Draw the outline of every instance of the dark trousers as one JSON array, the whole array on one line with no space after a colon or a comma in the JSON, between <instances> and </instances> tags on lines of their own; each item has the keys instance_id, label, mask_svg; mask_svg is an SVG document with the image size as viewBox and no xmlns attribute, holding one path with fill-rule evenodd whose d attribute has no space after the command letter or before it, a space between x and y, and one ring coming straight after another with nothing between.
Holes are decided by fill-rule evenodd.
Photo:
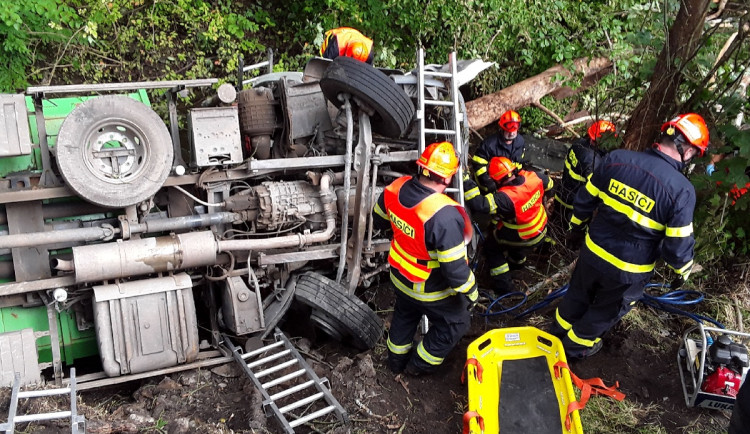
<instances>
[{"instance_id":1,"label":"dark trousers","mask_svg":"<svg viewBox=\"0 0 750 434\"><path fill-rule=\"evenodd\" d=\"M645 284L650 280L651 274L633 283L624 283L610 278L579 257L579 261L574 269L567 292L560 302L556 314L555 326L552 333L562 338L568 357L578 357L585 354L586 350L591 349L597 341L629 311L642 295Z\"/></svg>"},{"instance_id":2,"label":"dark trousers","mask_svg":"<svg viewBox=\"0 0 750 434\"><path fill-rule=\"evenodd\" d=\"M417 347L406 353L393 353L389 347L388 358L388 364L392 371L400 372L409 364L413 365L418 371L429 372L437 368L442 361L455 346L468 330L470 326L470 314L467 309L469 303L466 297L459 294L442 300L431 302L422 302L413 299L396 290L396 302L389 332L388 340L397 347L411 346L420 321L423 315L427 316L429 323L429 330Z\"/></svg>"},{"instance_id":3,"label":"dark trousers","mask_svg":"<svg viewBox=\"0 0 750 434\"><path fill-rule=\"evenodd\" d=\"M514 291L514 287L511 279L509 262L514 265L519 265L525 262L526 256L532 249L543 241L547 231L529 240L521 239L517 231L503 227L500 229L493 229L491 235L486 239L484 247L484 252L494 288L498 295Z\"/></svg>"},{"instance_id":4,"label":"dark trousers","mask_svg":"<svg viewBox=\"0 0 750 434\"><path fill-rule=\"evenodd\" d=\"M750 433L750 387L748 379L745 379L736 398L729 425L728 434L745 434Z\"/></svg>"}]
</instances>

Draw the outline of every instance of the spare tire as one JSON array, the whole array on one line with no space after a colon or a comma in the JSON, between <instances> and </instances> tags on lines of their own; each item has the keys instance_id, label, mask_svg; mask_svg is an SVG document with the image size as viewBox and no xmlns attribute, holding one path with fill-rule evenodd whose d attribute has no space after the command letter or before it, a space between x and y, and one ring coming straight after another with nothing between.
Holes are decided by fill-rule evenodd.
<instances>
[{"instance_id":1,"label":"spare tire","mask_svg":"<svg viewBox=\"0 0 750 434\"><path fill-rule=\"evenodd\" d=\"M344 56L338 56L327 68L320 81L320 85L325 97L339 108L344 103L337 98L340 93L347 93L356 97L373 109L375 113L371 118L372 131L385 136L396 138L404 134L414 117L415 109L411 100L402 88L381 71L366 63Z\"/></svg>"},{"instance_id":2,"label":"spare tire","mask_svg":"<svg viewBox=\"0 0 750 434\"><path fill-rule=\"evenodd\" d=\"M298 301L312 308L311 320L319 328L335 339L350 343L360 350L372 349L381 337L383 329L382 323L378 317L367 305L357 298L348 295L345 286L312 271L300 275L296 285L295 296Z\"/></svg>"},{"instance_id":3,"label":"spare tire","mask_svg":"<svg viewBox=\"0 0 750 434\"><path fill-rule=\"evenodd\" d=\"M97 97L86 101L76 107L64 120L60 128L55 149L59 169L67 184L81 197L97 205L114 208L119 208L136 204L154 195L163 185L171 170L174 152L171 137L162 119L149 106L125 96L110 95Z\"/></svg>"}]
</instances>

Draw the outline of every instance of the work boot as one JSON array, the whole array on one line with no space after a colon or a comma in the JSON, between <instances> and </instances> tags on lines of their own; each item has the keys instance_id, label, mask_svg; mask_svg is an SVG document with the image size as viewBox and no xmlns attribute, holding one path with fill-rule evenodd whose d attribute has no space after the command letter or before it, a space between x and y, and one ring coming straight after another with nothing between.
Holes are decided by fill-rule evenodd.
<instances>
[{"instance_id":1,"label":"work boot","mask_svg":"<svg viewBox=\"0 0 750 434\"><path fill-rule=\"evenodd\" d=\"M427 371L417 367L415 364L410 361L406 366L405 370L404 371L406 375L413 377L428 375L432 372L431 371Z\"/></svg>"},{"instance_id":2,"label":"work boot","mask_svg":"<svg viewBox=\"0 0 750 434\"><path fill-rule=\"evenodd\" d=\"M505 273L500 275L492 277L493 286L493 290L496 297L498 297L516 291L516 289L511 277L510 277L509 273Z\"/></svg>"},{"instance_id":3,"label":"work boot","mask_svg":"<svg viewBox=\"0 0 750 434\"><path fill-rule=\"evenodd\" d=\"M520 270L525 268L526 257L523 257L519 259L515 259L511 257L508 257L508 265L511 271L512 270Z\"/></svg>"},{"instance_id":4,"label":"work boot","mask_svg":"<svg viewBox=\"0 0 750 434\"><path fill-rule=\"evenodd\" d=\"M581 345L574 345L578 348L570 350L566 349L566 354L568 358L581 360L593 356L601 350L603 346L603 342L604 341L600 340L591 347L581 348ZM572 342L567 338L563 342L565 348L565 343Z\"/></svg>"}]
</instances>

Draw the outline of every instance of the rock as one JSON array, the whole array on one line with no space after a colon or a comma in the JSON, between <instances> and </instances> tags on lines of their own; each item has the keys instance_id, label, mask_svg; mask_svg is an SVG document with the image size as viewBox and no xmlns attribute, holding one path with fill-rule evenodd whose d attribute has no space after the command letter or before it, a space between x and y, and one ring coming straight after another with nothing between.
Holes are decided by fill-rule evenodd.
<instances>
[{"instance_id":1,"label":"rock","mask_svg":"<svg viewBox=\"0 0 750 434\"><path fill-rule=\"evenodd\" d=\"M192 387L198 385L200 381L200 377L198 371L188 371L181 374L179 378L179 383L187 387Z\"/></svg>"},{"instance_id":2,"label":"rock","mask_svg":"<svg viewBox=\"0 0 750 434\"><path fill-rule=\"evenodd\" d=\"M155 423L155 419L152 417L135 413L133 413L127 418L132 422L138 426L143 427L152 425Z\"/></svg>"},{"instance_id":3,"label":"rock","mask_svg":"<svg viewBox=\"0 0 750 434\"><path fill-rule=\"evenodd\" d=\"M310 341L306 338L301 338L300 340L296 342L296 345L300 352L305 353L309 353L311 346L311 345Z\"/></svg>"},{"instance_id":4,"label":"rock","mask_svg":"<svg viewBox=\"0 0 750 434\"><path fill-rule=\"evenodd\" d=\"M89 420L86 424L86 432L92 434L103 434L126 433L134 433L138 432L138 426L132 422L122 421L107 422L103 421Z\"/></svg>"},{"instance_id":5,"label":"rock","mask_svg":"<svg viewBox=\"0 0 750 434\"><path fill-rule=\"evenodd\" d=\"M228 363L211 369L210 371L214 374L226 378L234 378L238 377L242 374L239 369L233 361L232 363Z\"/></svg>"},{"instance_id":6,"label":"rock","mask_svg":"<svg viewBox=\"0 0 750 434\"><path fill-rule=\"evenodd\" d=\"M367 353L362 359L359 364L358 369L359 367L359 373L363 376L367 378L375 378L376 373L373 362L371 356Z\"/></svg>"},{"instance_id":7,"label":"rock","mask_svg":"<svg viewBox=\"0 0 750 434\"><path fill-rule=\"evenodd\" d=\"M348 369L352 366L354 362L353 360L349 358L344 356L338 362L335 368L335 371L339 372L343 372Z\"/></svg>"},{"instance_id":8,"label":"rock","mask_svg":"<svg viewBox=\"0 0 750 434\"><path fill-rule=\"evenodd\" d=\"M156 391L159 393L163 393L169 391L179 390L182 386L170 377L164 377L160 383L156 387Z\"/></svg>"},{"instance_id":9,"label":"rock","mask_svg":"<svg viewBox=\"0 0 750 434\"><path fill-rule=\"evenodd\" d=\"M185 417L181 418L178 418L174 420L167 425L167 432L170 434L183 434L187 433L192 432L190 419Z\"/></svg>"}]
</instances>

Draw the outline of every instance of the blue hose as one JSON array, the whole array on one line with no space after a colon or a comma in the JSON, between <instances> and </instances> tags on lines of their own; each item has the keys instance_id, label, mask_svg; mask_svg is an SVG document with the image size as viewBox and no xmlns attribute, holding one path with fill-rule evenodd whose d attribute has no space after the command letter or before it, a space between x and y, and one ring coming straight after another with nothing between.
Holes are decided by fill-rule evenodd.
<instances>
[{"instance_id":1,"label":"blue hose","mask_svg":"<svg viewBox=\"0 0 750 434\"><path fill-rule=\"evenodd\" d=\"M704 294L698 291L682 290L675 290L659 296L654 296L645 292L639 301L645 305L653 308L658 309L671 313L685 316L699 323L706 321L715 325L719 328L725 329L725 326L719 322L709 317L689 312L673 307L677 305L688 305L697 304L705 298ZM646 289L656 287L669 288L669 284L650 283L645 286Z\"/></svg>"},{"instance_id":2,"label":"blue hose","mask_svg":"<svg viewBox=\"0 0 750 434\"><path fill-rule=\"evenodd\" d=\"M485 317L492 317L503 314L508 313L518 308L524 304L527 300L527 295L522 292L513 292L504 294L492 300L487 309L485 313L481 313L478 315ZM500 302L504 300L513 297L520 297L520 301L510 307L506 307ZM502 309L493 312L493 309L497 305ZM484 295L487 296L486 292Z\"/></svg>"},{"instance_id":3,"label":"blue hose","mask_svg":"<svg viewBox=\"0 0 750 434\"><path fill-rule=\"evenodd\" d=\"M519 319L537 310L547 306L554 300L564 295L568 291L569 284L565 284L565 285L551 292L542 300L523 311L515 316L515 319Z\"/></svg>"}]
</instances>

